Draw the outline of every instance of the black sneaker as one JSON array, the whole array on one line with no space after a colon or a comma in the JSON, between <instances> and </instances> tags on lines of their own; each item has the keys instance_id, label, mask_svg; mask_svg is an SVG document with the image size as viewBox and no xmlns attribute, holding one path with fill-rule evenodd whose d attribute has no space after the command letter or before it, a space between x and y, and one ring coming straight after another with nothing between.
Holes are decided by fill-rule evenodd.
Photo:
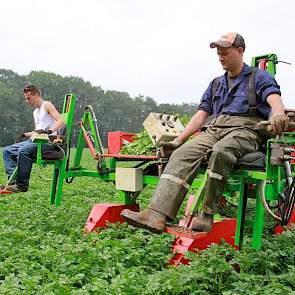
<instances>
[{"instance_id":1,"label":"black sneaker","mask_svg":"<svg viewBox=\"0 0 295 295\"><path fill-rule=\"evenodd\" d=\"M0 189L4 189L7 185L8 184L2 184L4 185L0 185ZM13 182L8 185L13 185L16 183L14 182Z\"/></svg>"},{"instance_id":2,"label":"black sneaker","mask_svg":"<svg viewBox=\"0 0 295 295\"><path fill-rule=\"evenodd\" d=\"M26 192L28 189L28 188L23 186L19 186L16 184L10 184L12 185L8 185L6 188L6 192L7 191L14 193Z\"/></svg>"}]
</instances>

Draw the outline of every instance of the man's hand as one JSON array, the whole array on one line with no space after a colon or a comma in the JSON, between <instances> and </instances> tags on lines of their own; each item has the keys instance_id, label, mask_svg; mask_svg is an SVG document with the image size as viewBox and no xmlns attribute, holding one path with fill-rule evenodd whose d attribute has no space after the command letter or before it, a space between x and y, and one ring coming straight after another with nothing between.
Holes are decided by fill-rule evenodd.
<instances>
[{"instance_id":1,"label":"man's hand","mask_svg":"<svg viewBox=\"0 0 295 295\"><path fill-rule=\"evenodd\" d=\"M289 119L289 118L287 115L283 114L278 114L276 115L272 115L270 119L271 125L271 127L272 131L279 135L281 135L283 131L286 131L288 127Z\"/></svg>"},{"instance_id":2,"label":"man's hand","mask_svg":"<svg viewBox=\"0 0 295 295\"><path fill-rule=\"evenodd\" d=\"M49 129L50 130L39 129L34 131L34 132L38 134L43 134L41 133L46 134L50 135L48 134L52 134L53 131Z\"/></svg>"},{"instance_id":3,"label":"man's hand","mask_svg":"<svg viewBox=\"0 0 295 295\"><path fill-rule=\"evenodd\" d=\"M13 143L18 143L24 141L26 138L25 133L23 133L19 135L15 138L15 142Z\"/></svg>"},{"instance_id":4,"label":"man's hand","mask_svg":"<svg viewBox=\"0 0 295 295\"><path fill-rule=\"evenodd\" d=\"M176 149L181 145L182 145L182 142L177 138L174 139L174 140L167 142L160 141L159 144L159 146L164 148L165 149L175 150Z\"/></svg>"},{"instance_id":5,"label":"man's hand","mask_svg":"<svg viewBox=\"0 0 295 295\"><path fill-rule=\"evenodd\" d=\"M173 150L177 149L183 143L177 138L176 138L173 140L168 142L160 141L159 143L160 149L160 153L162 157L169 157Z\"/></svg>"}]
</instances>

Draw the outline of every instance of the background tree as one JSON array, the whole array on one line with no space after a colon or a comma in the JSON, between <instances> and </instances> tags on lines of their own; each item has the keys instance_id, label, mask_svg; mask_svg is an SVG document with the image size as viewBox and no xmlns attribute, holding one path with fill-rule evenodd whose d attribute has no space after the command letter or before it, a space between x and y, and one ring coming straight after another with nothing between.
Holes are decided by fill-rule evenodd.
<instances>
[{"instance_id":1,"label":"background tree","mask_svg":"<svg viewBox=\"0 0 295 295\"><path fill-rule=\"evenodd\" d=\"M10 70L0 69L0 146L4 146L13 143L16 136L23 132L33 130L32 108L27 105L21 92L22 88L26 85L32 84L37 86L41 89L44 100L50 100L54 103L58 110L62 110L64 95L71 92L75 93L77 98L72 143L75 144L79 131L78 122L82 117L84 110L87 105L92 105L98 121L98 125L104 146L106 146L107 136L107 132L112 131L141 132L142 128L142 123L150 112L174 113L192 116L195 112L198 105L194 103L174 104L157 104L153 98L140 95L132 99L127 92L121 92L113 90L104 91L101 87L95 86L79 77L69 76L63 77L54 73L39 71L33 71L26 75L20 75Z\"/></svg>"}]
</instances>

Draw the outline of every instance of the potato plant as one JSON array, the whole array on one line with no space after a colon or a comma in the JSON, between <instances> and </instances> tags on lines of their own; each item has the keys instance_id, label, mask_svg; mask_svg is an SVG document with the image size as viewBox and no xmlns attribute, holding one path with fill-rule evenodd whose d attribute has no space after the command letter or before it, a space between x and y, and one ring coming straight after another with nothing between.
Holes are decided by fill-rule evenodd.
<instances>
[{"instance_id":1,"label":"potato plant","mask_svg":"<svg viewBox=\"0 0 295 295\"><path fill-rule=\"evenodd\" d=\"M62 205L58 208L49 205L50 182L43 181L38 175L38 169L34 166L29 192L12 195L1 195L0 206L0 239L1 243L0 260L0 294L206 294L295 294L295 229L288 231L282 235L274 237L266 234L262 251L252 251L249 239L242 251L236 251L226 244L213 246L197 254L188 253L191 262L190 266L168 267L167 262L171 256L170 249L173 238L170 234L156 235L142 229L137 229L126 224L113 224L99 233L83 234L83 227L93 204L101 202L116 202L118 195L113 185L93 178L76 178L71 185L65 184ZM149 187L140 195L140 204L146 204L151 196L153 188ZM2 162L0 168L0 182L6 182ZM41 172L50 178L52 166ZM91 158L85 157L84 164L93 166Z\"/></svg>"}]
</instances>

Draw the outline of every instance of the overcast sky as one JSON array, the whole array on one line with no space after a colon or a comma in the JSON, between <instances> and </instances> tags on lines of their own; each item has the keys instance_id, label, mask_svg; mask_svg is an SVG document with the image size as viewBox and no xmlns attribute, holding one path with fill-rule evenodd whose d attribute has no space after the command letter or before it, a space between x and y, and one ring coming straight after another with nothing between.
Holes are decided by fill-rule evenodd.
<instances>
[{"instance_id":1,"label":"overcast sky","mask_svg":"<svg viewBox=\"0 0 295 295\"><path fill-rule=\"evenodd\" d=\"M102 0L0 0L0 27L1 41L0 68L10 69L20 74L27 74L33 70L49 71L63 76L70 75L78 76L105 90L109 89L128 92L133 98L139 94L152 97L158 102L178 103L199 101L210 80L223 73L216 54L216 49L209 49L209 43L228 31L236 31L244 36L246 43L245 61L249 63L252 56L268 53L276 53L280 60L291 62L293 65L278 64L276 78L281 86L282 94L286 106L295 108L293 100L295 96L295 40L294 36L295 20L295 0L253 0L244 1L232 0L215 1L187 0Z\"/></svg>"}]
</instances>

